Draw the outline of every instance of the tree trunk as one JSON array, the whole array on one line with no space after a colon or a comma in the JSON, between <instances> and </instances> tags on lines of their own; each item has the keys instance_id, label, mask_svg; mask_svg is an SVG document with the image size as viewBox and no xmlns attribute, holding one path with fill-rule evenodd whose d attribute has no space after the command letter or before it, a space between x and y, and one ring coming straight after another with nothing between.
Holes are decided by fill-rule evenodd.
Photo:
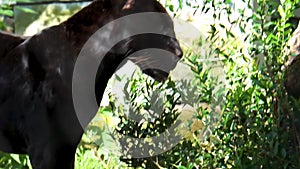
<instances>
[{"instance_id":1,"label":"tree trunk","mask_svg":"<svg viewBox=\"0 0 300 169\"><path fill-rule=\"evenodd\" d=\"M285 84L286 90L290 96L292 96L296 98L296 99L300 98L300 55L299 55L295 57L288 66L286 71L285 80Z\"/></svg>"},{"instance_id":2,"label":"tree trunk","mask_svg":"<svg viewBox=\"0 0 300 169\"><path fill-rule=\"evenodd\" d=\"M296 30L294 31L293 36L289 42L288 41L288 46L289 44L290 48L288 52L290 56L288 61L287 64L288 64L285 77L285 84L286 90L290 96L292 96L296 98L296 99L300 98L300 24L298 24L298 26Z\"/></svg>"}]
</instances>

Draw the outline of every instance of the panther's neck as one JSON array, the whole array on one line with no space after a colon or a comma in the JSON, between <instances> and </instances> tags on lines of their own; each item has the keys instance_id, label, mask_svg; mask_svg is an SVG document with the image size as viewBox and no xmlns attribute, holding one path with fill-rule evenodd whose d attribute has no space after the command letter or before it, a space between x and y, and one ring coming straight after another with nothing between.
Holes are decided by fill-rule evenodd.
<instances>
[{"instance_id":1,"label":"panther's neck","mask_svg":"<svg viewBox=\"0 0 300 169\"><path fill-rule=\"evenodd\" d=\"M71 42L73 46L79 50L80 50L89 37L105 24L112 20L112 7L110 4L103 0L98 0L93 2L74 15L66 21L61 24L64 28L66 33L67 38Z\"/></svg>"},{"instance_id":2,"label":"panther's neck","mask_svg":"<svg viewBox=\"0 0 300 169\"><path fill-rule=\"evenodd\" d=\"M106 87L109 80L115 72L122 61L122 56L116 56L118 55L112 56L108 56L112 54L109 53L102 61L100 65L96 76L95 83L95 88L96 100L99 106L100 104L100 103ZM115 59L112 59L113 58Z\"/></svg>"},{"instance_id":3,"label":"panther's neck","mask_svg":"<svg viewBox=\"0 0 300 169\"><path fill-rule=\"evenodd\" d=\"M66 36L67 41L69 41L76 55L75 58L79 56L80 51L84 48L91 48L91 50L101 48L105 48L106 40L108 41L111 39L99 38L103 40L95 39L95 43L91 44L90 45L89 41L93 34L106 24L111 21L120 17L120 11L115 10L116 6L112 6L110 2L106 0L96 0L63 23L61 25L64 29ZM126 46L123 45L115 47L106 54L100 64L98 70L95 81L95 86L96 98L99 105L101 100L108 81L112 76L122 61L125 57L126 50ZM112 36L115 34L111 31L105 33L105 36ZM87 43L89 47L83 47ZM112 52L114 50L117 54Z\"/></svg>"}]
</instances>

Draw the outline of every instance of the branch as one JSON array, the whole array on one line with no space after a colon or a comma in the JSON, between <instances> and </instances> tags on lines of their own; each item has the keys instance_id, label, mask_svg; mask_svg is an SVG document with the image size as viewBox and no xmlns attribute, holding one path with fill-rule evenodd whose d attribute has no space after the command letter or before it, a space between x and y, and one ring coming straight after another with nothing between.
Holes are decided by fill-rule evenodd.
<instances>
[{"instance_id":1,"label":"branch","mask_svg":"<svg viewBox=\"0 0 300 169\"><path fill-rule=\"evenodd\" d=\"M17 2L14 4L9 5L12 6L25 6L40 5L45 5L57 3L66 4L74 3L87 2L91 2L94 0L81 0L65 1L67 0L62 1L56 0L52 0L54 1L49 1L33 2Z\"/></svg>"}]
</instances>

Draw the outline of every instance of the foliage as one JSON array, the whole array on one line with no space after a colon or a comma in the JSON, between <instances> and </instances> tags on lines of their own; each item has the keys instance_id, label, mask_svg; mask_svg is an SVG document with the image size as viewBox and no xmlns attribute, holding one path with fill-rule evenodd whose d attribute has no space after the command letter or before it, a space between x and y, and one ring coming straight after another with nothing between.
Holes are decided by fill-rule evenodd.
<instances>
[{"instance_id":1,"label":"foliage","mask_svg":"<svg viewBox=\"0 0 300 169\"><path fill-rule=\"evenodd\" d=\"M75 4L71 4L66 7L66 5L54 4L45 5L39 6L34 6L28 9L33 9L37 12L31 13L26 12L28 11L20 11L16 17L18 22L20 23L16 24L17 30L15 31L22 32L23 32L23 35L28 36L34 35L42 30L51 26L56 25L66 20L73 14L80 10L82 7L77 3ZM27 19L26 23L23 20L25 15ZM30 22L33 18L35 20L31 22ZM36 16L39 12L40 15ZM32 17L35 16L37 17Z\"/></svg>"},{"instance_id":2,"label":"foliage","mask_svg":"<svg viewBox=\"0 0 300 169\"><path fill-rule=\"evenodd\" d=\"M30 165L28 156L22 155L18 155L14 154L8 155L0 152L0 168L7 169L26 169L31 168Z\"/></svg>"},{"instance_id":3,"label":"foliage","mask_svg":"<svg viewBox=\"0 0 300 169\"><path fill-rule=\"evenodd\" d=\"M279 4L273 1L257 0L257 8L248 3L249 8L254 9L253 14L249 17L245 17L245 10L240 10L240 18L232 21L229 17L230 27L223 27L227 33L226 39L219 36L218 25L212 25L212 37L225 42L229 39L240 39L230 29L235 26L239 27L241 32L245 32L245 24L251 21L253 26L247 37L246 35L242 41L247 42L249 56L247 56L239 46L233 46L229 49L225 49L221 47L216 47L220 57L226 58L223 62L225 66L229 68L227 73L227 77L230 88L226 96L226 106L224 112L223 122L215 132L215 136L222 140L222 153L219 153L213 160L214 167L255 168L299 168L299 155L296 150L299 143L292 138L297 132L292 124L293 123L291 108L283 86L284 78L284 65L287 59L286 53L283 52L287 46L287 42L291 36L292 26L288 21L293 15L293 11L295 7L299 2L293 1L283 1ZM229 14L232 12L230 7L224 5L225 1L213 1L215 8L221 8ZM214 152L219 152L220 148L216 146ZM220 18L220 14L215 16Z\"/></svg>"},{"instance_id":4,"label":"foliage","mask_svg":"<svg viewBox=\"0 0 300 169\"><path fill-rule=\"evenodd\" d=\"M30 8L26 7L24 7L14 6L15 3L20 2L29 2L32 0L6 0L8 1L3 1L3 3L0 3L0 30L4 30L6 31L13 32L13 24L15 23L8 23L11 22L14 18L14 9L19 9L17 10L22 11L25 13L35 13L35 11Z\"/></svg>"},{"instance_id":5,"label":"foliage","mask_svg":"<svg viewBox=\"0 0 300 169\"><path fill-rule=\"evenodd\" d=\"M91 144L87 145L85 145L81 144L78 148L76 154L75 169L79 169L86 168L90 169L99 168L107 168L114 169L123 168L127 168L125 163L120 162L119 158L104 151L101 151L101 149L97 149L96 147L91 148Z\"/></svg>"},{"instance_id":6,"label":"foliage","mask_svg":"<svg viewBox=\"0 0 300 169\"><path fill-rule=\"evenodd\" d=\"M194 139L184 139L170 151L150 158L134 159L127 159L126 162L134 166L140 166L148 168L264 168L300 168L298 148L299 142L293 114L298 108L294 101L287 96L283 86L285 65L287 58L287 42L290 38L293 26L288 20L293 16L293 12L299 1L284 1L277 3L273 1L261 0L255 1L257 6L245 1L246 7L238 10L239 16L234 18L233 1L214 0L205 2L215 8L213 17L215 21L211 26L211 31L209 36L206 40L212 43L211 47L215 50L223 64L226 77L225 84L227 88L224 101L224 105L220 105L223 113L220 121L209 137L198 137L204 129L202 128L193 133ZM212 96L214 81L209 82L208 73L202 69L203 65L199 60L199 54L186 56L186 61L191 67L195 74L195 81L200 81L186 86L196 86L195 90L199 97L196 118L202 121L205 127L211 123L205 123L206 112L199 105L202 101L213 106L215 96ZM136 137L141 137L146 129L142 124L137 125L121 119L121 127L119 132L126 134L134 133ZM140 79L138 84L134 84L131 98L143 95L147 98L149 94L144 91L137 91L136 88L154 87L153 82ZM160 121L154 127L150 126L157 133L161 133L161 128L166 129L169 125L164 125L165 121ZM149 103L148 99L142 109L147 109ZM175 104L174 98L169 98L165 104L171 101ZM247 13L247 9L252 9L252 14ZM133 99L132 102L142 103ZM117 113L122 116L122 110ZM206 6L201 10L206 11ZM174 92L179 88L175 87Z\"/></svg>"},{"instance_id":7,"label":"foliage","mask_svg":"<svg viewBox=\"0 0 300 169\"><path fill-rule=\"evenodd\" d=\"M8 29L8 25L4 22L4 18L7 17L12 17L13 15L13 11L11 6L3 4L0 4L0 30L3 30Z\"/></svg>"}]
</instances>

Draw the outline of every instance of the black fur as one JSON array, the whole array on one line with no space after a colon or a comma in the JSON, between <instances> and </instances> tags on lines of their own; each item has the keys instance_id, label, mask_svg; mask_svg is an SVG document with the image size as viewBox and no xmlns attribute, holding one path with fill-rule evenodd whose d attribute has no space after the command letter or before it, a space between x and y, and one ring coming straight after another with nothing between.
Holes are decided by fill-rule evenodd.
<instances>
[{"instance_id":1,"label":"black fur","mask_svg":"<svg viewBox=\"0 0 300 169\"><path fill-rule=\"evenodd\" d=\"M159 12L166 13L165 9L155 0L98 0L93 2L66 21L57 26L51 27L34 36L25 38L15 36L3 33L0 33L0 141L0 150L9 153L29 154L32 165L34 169L70 169L74 168L75 151L84 131L79 123L74 110L72 99L72 75L75 62L78 55L82 47L88 38L103 25L117 18L131 13L144 12ZM180 59L182 53L180 47L175 39L167 37L152 35L140 35L130 39L131 43L129 46L126 42L121 42L111 49L119 54L108 53L99 68L95 85L98 104L101 99L108 80L112 75L122 60L130 53L143 48L152 47L158 47L177 54ZM162 80L162 76L168 76L153 70L144 71L158 80Z\"/></svg>"}]
</instances>

